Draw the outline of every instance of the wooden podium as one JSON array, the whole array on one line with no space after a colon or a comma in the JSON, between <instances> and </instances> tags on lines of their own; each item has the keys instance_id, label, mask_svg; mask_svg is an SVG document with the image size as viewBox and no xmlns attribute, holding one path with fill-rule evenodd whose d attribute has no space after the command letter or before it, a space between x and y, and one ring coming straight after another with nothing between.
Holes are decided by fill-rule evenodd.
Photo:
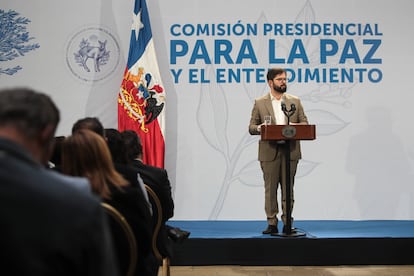
<instances>
[{"instance_id":1,"label":"wooden podium","mask_svg":"<svg viewBox=\"0 0 414 276\"><path fill-rule=\"evenodd\" d=\"M306 234L295 230L292 232L292 226L291 215L292 211L291 196L291 187L290 162L290 147L291 141L298 140L312 140L316 139L315 125L261 125L261 140L268 141L284 141L284 143L281 143L277 146L283 147L285 156L286 168L286 173L285 171L286 179L286 225L287 231L277 234L278 236L293 237L303 236Z\"/></svg>"},{"instance_id":2,"label":"wooden podium","mask_svg":"<svg viewBox=\"0 0 414 276\"><path fill-rule=\"evenodd\" d=\"M261 140L268 140L266 141L275 140L315 140L316 138L315 125L261 125Z\"/></svg>"}]
</instances>

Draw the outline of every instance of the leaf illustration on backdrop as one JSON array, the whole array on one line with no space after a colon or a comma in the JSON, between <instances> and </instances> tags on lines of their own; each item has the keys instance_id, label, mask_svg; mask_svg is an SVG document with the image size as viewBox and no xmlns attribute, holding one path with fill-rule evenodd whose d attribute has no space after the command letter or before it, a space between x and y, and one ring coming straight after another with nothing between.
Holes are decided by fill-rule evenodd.
<instances>
[{"instance_id":1,"label":"leaf illustration on backdrop","mask_svg":"<svg viewBox=\"0 0 414 276\"><path fill-rule=\"evenodd\" d=\"M315 12L310 2L311 1L306 1L306 2L302 9L298 14L296 18L294 23L300 23L298 24L307 23L315 23ZM312 39L317 39L313 36L305 36L302 40L303 45L304 43L305 48L308 48L309 44ZM292 41L294 37L296 36L292 36ZM310 50L306 51L309 52L309 51Z\"/></svg>"},{"instance_id":2,"label":"leaf illustration on backdrop","mask_svg":"<svg viewBox=\"0 0 414 276\"><path fill-rule=\"evenodd\" d=\"M268 48L269 46L268 37L261 35L249 37L245 37L250 40L255 50L255 54L258 61L267 61L268 59L269 50ZM240 83L240 85L243 85L243 90L251 101L253 103L254 99L264 94L268 86L266 80L266 72L264 72L264 82L259 82L253 81ZM269 23L263 11L255 24L258 26L262 26L266 23ZM251 64L247 64L246 65L244 61L243 66L249 67L253 66Z\"/></svg>"},{"instance_id":3,"label":"leaf illustration on backdrop","mask_svg":"<svg viewBox=\"0 0 414 276\"><path fill-rule=\"evenodd\" d=\"M239 174L237 174L237 179L239 180L241 184L248 186L263 186L262 176L262 172L260 168L260 165L257 159L257 158L253 160L252 160L248 163L242 168L241 169Z\"/></svg>"},{"instance_id":4,"label":"leaf illustration on backdrop","mask_svg":"<svg viewBox=\"0 0 414 276\"><path fill-rule=\"evenodd\" d=\"M304 159L301 159L298 166L298 169L295 176L296 179L309 175L320 163Z\"/></svg>"},{"instance_id":5,"label":"leaf illustration on backdrop","mask_svg":"<svg viewBox=\"0 0 414 276\"><path fill-rule=\"evenodd\" d=\"M257 137L253 137L247 133L242 136L240 140L234 148L234 152L230 153L227 136L228 108L228 104L222 87L214 82L206 84L202 84L200 89L201 93L197 113L197 121L200 129L208 144L218 151L222 153L226 164L224 175L216 201L210 214L209 219L217 219L222 209L230 187L232 183L238 183L249 186L256 187L263 185L263 180L257 156L243 160L244 164L240 164L241 158L244 152L252 146L257 147ZM262 95L268 91L268 85L266 79L266 71L263 71L264 78L262 82L252 79L241 83L243 90L248 98L253 103L254 99ZM245 37L250 40L253 46L257 60L269 62L269 36L261 36ZM281 55L288 55L291 49L293 41L291 37L278 39L274 45L275 49L270 49ZM298 15L296 20L302 20L302 22L314 22L315 18L313 8L308 0ZM315 169L318 164L311 161L303 160L299 177L309 174ZM324 121L334 121L334 128L330 128L331 131L338 131L345 125L343 121L337 118ZM263 11L256 24L263 27L265 23L269 23ZM210 66L206 69L207 75L206 79L214 79L214 68ZM312 47L312 61L316 63L316 58L319 53L316 46ZM256 66L249 61L243 60L242 66L247 67ZM289 65L295 70L301 65L296 63ZM262 64L266 67L272 67L272 64ZM310 43L310 39L305 43Z\"/></svg>"},{"instance_id":6,"label":"leaf illustration on backdrop","mask_svg":"<svg viewBox=\"0 0 414 276\"><path fill-rule=\"evenodd\" d=\"M229 148L227 134L228 110L228 104L223 90L221 86L215 82L202 84L200 90L200 96L196 116L197 122L202 134L210 145L219 152L220 152L227 158L229 153L228 152ZM214 68L210 66L205 71L206 75L206 79L214 79Z\"/></svg>"},{"instance_id":7,"label":"leaf illustration on backdrop","mask_svg":"<svg viewBox=\"0 0 414 276\"><path fill-rule=\"evenodd\" d=\"M341 83L343 84L336 83L332 83L328 84L324 83L319 83L317 87L313 89L308 93L301 96L302 101L309 101L313 103L327 103L339 107L350 109L352 106L351 102L349 99L351 96L353 87L357 84L353 83Z\"/></svg>"},{"instance_id":8,"label":"leaf illustration on backdrop","mask_svg":"<svg viewBox=\"0 0 414 276\"><path fill-rule=\"evenodd\" d=\"M317 126L316 133L317 136L324 136L331 135L338 132L343 129L350 124L349 123L344 121L336 115L334 113L323 110L310 110L306 112L308 117L309 118L313 118L309 121L313 122L317 122Z\"/></svg>"},{"instance_id":9,"label":"leaf illustration on backdrop","mask_svg":"<svg viewBox=\"0 0 414 276\"><path fill-rule=\"evenodd\" d=\"M19 13L13 10L5 11L0 9L0 62L10 61L25 55L27 53L40 47L39 43L34 43L30 44L29 41L35 38L34 37L30 37L29 32L26 31L26 26L31 22L29 19L22 17L18 17ZM0 68L0 75L2 74L13 75L23 68L20 66L15 66L12 68Z\"/></svg>"},{"instance_id":10,"label":"leaf illustration on backdrop","mask_svg":"<svg viewBox=\"0 0 414 276\"><path fill-rule=\"evenodd\" d=\"M220 213L223 206L229 190L230 185L235 181L239 180L239 176L240 172L239 173L235 173L236 168L238 165L241 156L245 149L257 141L251 137L252 136L247 133L242 136L240 140L237 144L234 151L230 156L226 156L226 165L224 177L215 203L210 215L209 219L216 219Z\"/></svg>"}]
</instances>

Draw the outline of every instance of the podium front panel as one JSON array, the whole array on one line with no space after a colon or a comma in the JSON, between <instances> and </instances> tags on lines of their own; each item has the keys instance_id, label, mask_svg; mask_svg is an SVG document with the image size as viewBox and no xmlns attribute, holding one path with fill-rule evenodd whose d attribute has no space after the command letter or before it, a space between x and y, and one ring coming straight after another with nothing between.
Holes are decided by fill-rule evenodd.
<instances>
[{"instance_id":1,"label":"podium front panel","mask_svg":"<svg viewBox=\"0 0 414 276\"><path fill-rule=\"evenodd\" d=\"M261 125L261 140L269 141L274 140L312 140L316 139L316 129L315 125Z\"/></svg>"}]
</instances>

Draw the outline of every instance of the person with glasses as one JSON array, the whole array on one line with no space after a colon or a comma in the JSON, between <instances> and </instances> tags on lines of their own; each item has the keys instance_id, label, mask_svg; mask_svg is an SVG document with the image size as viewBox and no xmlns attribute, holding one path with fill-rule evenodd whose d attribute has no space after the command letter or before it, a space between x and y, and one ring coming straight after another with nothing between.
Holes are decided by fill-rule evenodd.
<instances>
[{"instance_id":1,"label":"person with glasses","mask_svg":"<svg viewBox=\"0 0 414 276\"><path fill-rule=\"evenodd\" d=\"M265 122L265 117L270 116L270 124L285 125L288 123L291 125L298 124L308 124L308 120L301 102L298 97L287 93L287 74L285 70L281 68L273 68L268 70L267 79L270 91L254 101L249 127L249 133L252 135L260 135L261 127ZM265 196L265 211L268 227L261 233L274 235L278 234L278 219L279 207L277 190L281 188L282 210L281 219L283 223L283 233L289 233L292 231L287 229L286 216L286 190L284 154L282 149L284 141L265 141L259 140L259 149L258 157L262 171L264 180ZM300 141L292 141L290 148L290 174L291 178L290 193L291 210L293 210L294 197L293 194L293 184L299 159L301 159ZM290 108L289 118L285 114L284 109L288 111L286 107Z\"/></svg>"}]
</instances>

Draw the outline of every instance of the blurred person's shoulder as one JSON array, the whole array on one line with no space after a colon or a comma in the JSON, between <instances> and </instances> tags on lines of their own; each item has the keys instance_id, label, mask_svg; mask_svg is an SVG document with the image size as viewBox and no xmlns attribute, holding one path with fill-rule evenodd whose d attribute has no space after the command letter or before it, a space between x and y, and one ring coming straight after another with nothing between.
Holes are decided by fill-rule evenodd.
<instances>
[{"instance_id":1,"label":"blurred person's shoulder","mask_svg":"<svg viewBox=\"0 0 414 276\"><path fill-rule=\"evenodd\" d=\"M63 185L67 185L87 194L91 194L92 193L91 186L88 179L86 177L82 177L72 176L66 175L54 170L49 170L50 174L51 177L55 179L57 183L59 183Z\"/></svg>"}]
</instances>

